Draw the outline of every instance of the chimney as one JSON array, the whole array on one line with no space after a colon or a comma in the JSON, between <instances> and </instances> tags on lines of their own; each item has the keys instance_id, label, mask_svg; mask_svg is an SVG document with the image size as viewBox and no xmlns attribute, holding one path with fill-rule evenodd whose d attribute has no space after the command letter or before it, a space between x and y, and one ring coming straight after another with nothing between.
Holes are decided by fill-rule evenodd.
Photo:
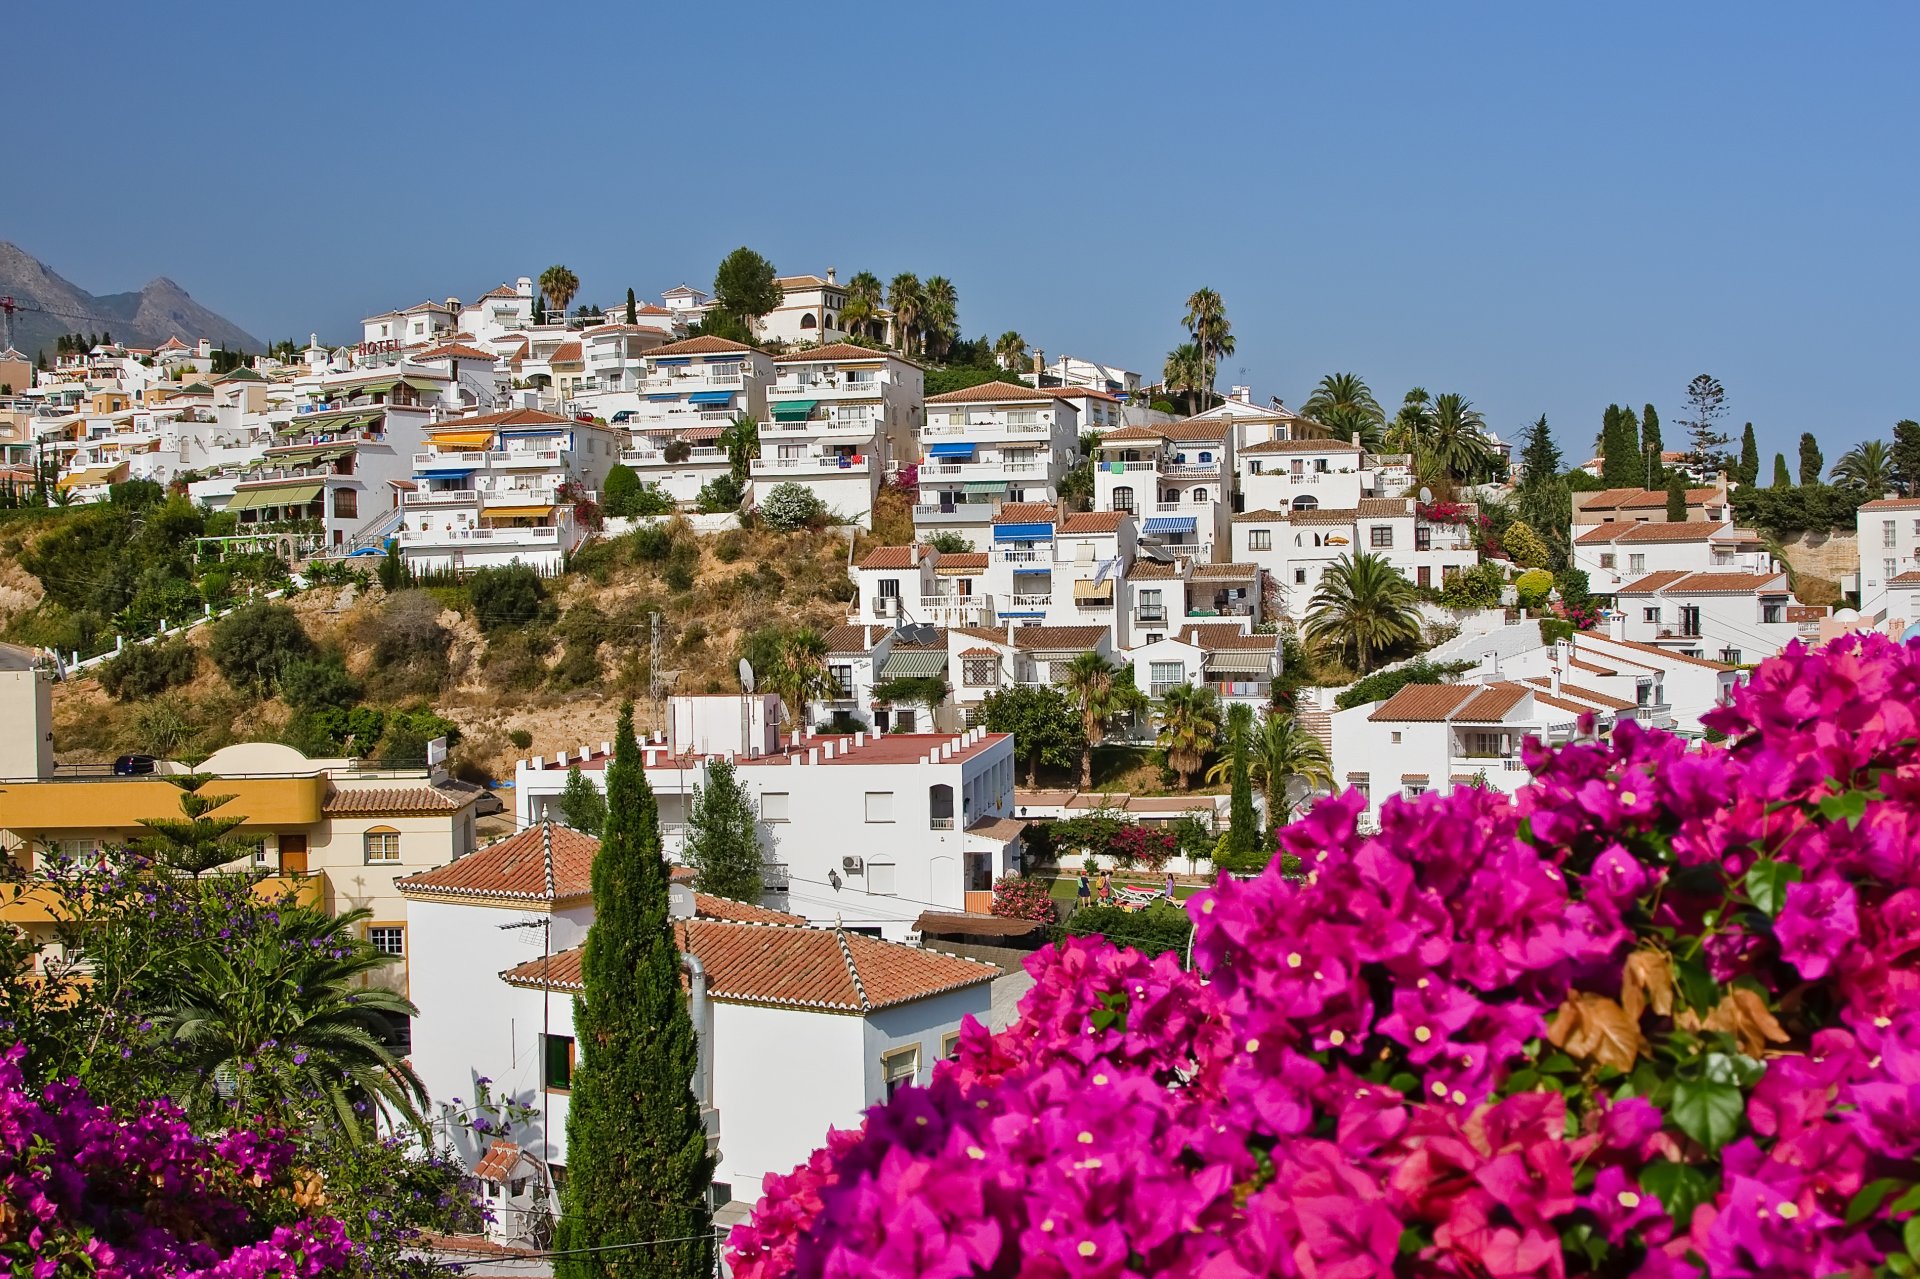
<instances>
[{"instance_id":1,"label":"chimney","mask_svg":"<svg viewBox=\"0 0 1920 1279\"><path fill-rule=\"evenodd\" d=\"M1233 385L1230 389L1230 398L1241 403L1251 405L1252 401L1252 392L1250 386L1242 385Z\"/></svg>"},{"instance_id":2,"label":"chimney","mask_svg":"<svg viewBox=\"0 0 1920 1279\"><path fill-rule=\"evenodd\" d=\"M516 282L516 294L521 297L532 298L533 294L533 282L530 276L520 276Z\"/></svg>"},{"instance_id":3,"label":"chimney","mask_svg":"<svg viewBox=\"0 0 1920 1279\"><path fill-rule=\"evenodd\" d=\"M1608 618L1608 634L1611 639L1618 641L1625 641L1625 613L1616 610Z\"/></svg>"},{"instance_id":4,"label":"chimney","mask_svg":"<svg viewBox=\"0 0 1920 1279\"><path fill-rule=\"evenodd\" d=\"M1007 634L1006 641L1011 647L1014 643L1014 632L1015 626L1014 622L1010 619L1007 624Z\"/></svg>"},{"instance_id":5,"label":"chimney","mask_svg":"<svg viewBox=\"0 0 1920 1279\"><path fill-rule=\"evenodd\" d=\"M1361 444L1361 434L1356 431L1351 434L1351 443L1358 448Z\"/></svg>"},{"instance_id":6,"label":"chimney","mask_svg":"<svg viewBox=\"0 0 1920 1279\"><path fill-rule=\"evenodd\" d=\"M1041 373L1044 367L1043 360L1043 352L1037 349L1033 352L1032 359L1032 370L1036 377Z\"/></svg>"},{"instance_id":7,"label":"chimney","mask_svg":"<svg viewBox=\"0 0 1920 1279\"><path fill-rule=\"evenodd\" d=\"M447 310L457 313L460 308L460 298L449 296L445 303Z\"/></svg>"},{"instance_id":8,"label":"chimney","mask_svg":"<svg viewBox=\"0 0 1920 1279\"><path fill-rule=\"evenodd\" d=\"M872 627L869 625L863 627L863 642L865 650L870 651L873 645Z\"/></svg>"},{"instance_id":9,"label":"chimney","mask_svg":"<svg viewBox=\"0 0 1920 1279\"><path fill-rule=\"evenodd\" d=\"M829 266L826 271L826 280L828 284L833 284L837 283L836 267Z\"/></svg>"}]
</instances>

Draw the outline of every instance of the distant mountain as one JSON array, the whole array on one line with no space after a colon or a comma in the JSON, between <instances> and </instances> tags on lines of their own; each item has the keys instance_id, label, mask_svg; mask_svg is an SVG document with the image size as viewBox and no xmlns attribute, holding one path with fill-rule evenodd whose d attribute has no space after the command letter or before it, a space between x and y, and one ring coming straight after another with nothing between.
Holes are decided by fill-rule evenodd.
<instances>
[{"instance_id":1,"label":"distant mountain","mask_svg":"<svg viewBox=\"0 0 1920 1279\"><path fill-rule=\"evenodd\" d=\"M50 360L60 333L111 334L116 342L139 347L157 347L173 336L190 345L205 336L216 345L253 352L264 352L265 344L229 321L198 304L176 282L160 276L138 291L95 296L76 286L15 245L0 240L0 296L12 296L19 307L13 318L13 344L30 357L44 350Z\"/></svg>"}]
</instances>

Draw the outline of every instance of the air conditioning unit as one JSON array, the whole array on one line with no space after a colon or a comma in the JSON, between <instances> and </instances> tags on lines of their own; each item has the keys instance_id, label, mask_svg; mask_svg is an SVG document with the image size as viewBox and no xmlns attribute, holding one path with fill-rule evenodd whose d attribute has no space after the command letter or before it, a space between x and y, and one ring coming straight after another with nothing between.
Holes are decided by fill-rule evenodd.
<instances>
[{"instance_id":1,"label":"air conditioning unit","mask_svg":"<svg viewBox=\"0 0 1920 1279\"><path fill-rule=\"evenodd\" d=\"M842 857L842 868L847 874L854 875L863 874L863 861L861 857L848 855Z\"/></svg>"}]
</instances>

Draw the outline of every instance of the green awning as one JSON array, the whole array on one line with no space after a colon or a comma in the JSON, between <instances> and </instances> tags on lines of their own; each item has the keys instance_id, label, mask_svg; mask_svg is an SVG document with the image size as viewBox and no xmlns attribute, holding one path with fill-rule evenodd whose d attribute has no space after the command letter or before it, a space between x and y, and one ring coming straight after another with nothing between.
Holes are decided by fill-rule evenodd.
<instances>
[{"instance_id":1,"label":"green awning","mask_svg":"<svg viewBox=\"0 0 1920 1279\"><path fill-rule=\"evenodd\" d=\"M945 675L949 658L946 652L935 650L896 650L887 657L879 673L879 679L886 680L901 678L921 678Z\"/></svg>"},{"instance_id":2,"label":"green awning","mask_svg":"<svg viewBox=\"0 0 1920 1279\"><path fill-rule=\"evenodd\" d=\"M308 446L272 454L264 460L266 465L298 466L318 464L324 462L335 462L354 452L354 445L327 444Z\"/></svg>"},{"instance_id":3,"label":"green awning","mask_svg":"<svg viewBox=\"0 0 1920 1279\"><path fill-rule=\"evenodd\" d=\"M441 383L417 377L410 376L401 379L403 383L413 389L420 391L435 392L443 389Z\"/></svg>"},{"instance_id":4,"label":"green awning","mask_svg":"<svg viewBox=\"0 0 1920 1279\"><path fill-rule=\"evenodd\" d=\"M274 507L303 506L316 501L324 490L324 483L300 483L238 491L229 501L224 509L236 512Z\"/></svg>"},{"instance_id":5,"label":"green awning","mask_svg":"<svg viewBox=\"0 0 1920 1279\"><path fill-rule=\"evenodd\" d=\"M984 481L966 481L963 490L968 494L1001 494L1007 491L1008 485L1005 480L988 480Z\"/></svg>"},{"instance_id":6,"label":"green awning","mask_svg":"<svg viewBox=\"0 0 1920 1279\"><path fill-rule=\"evenodd\" d=\"M772 418L777 421L804 421L819 404L819 400L795 400L777 403L772 406Z\"/></svg>"}]
</instances>

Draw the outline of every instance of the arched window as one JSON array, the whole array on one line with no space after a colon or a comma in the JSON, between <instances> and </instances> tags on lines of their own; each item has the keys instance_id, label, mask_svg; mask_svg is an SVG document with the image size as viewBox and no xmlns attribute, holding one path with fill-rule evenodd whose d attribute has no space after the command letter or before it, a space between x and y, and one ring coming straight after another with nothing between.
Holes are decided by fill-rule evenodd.
<instances>
[{"instance_id":1,"label":"arched window","mask_svg":"<svg viewBox=\"0 0 1920 1279\"><path fill-rule=\"evenodd\" d=\"M395 828L383 825L370 828L364 834L365 863L370 864L391 864L400 862L400 832Z\"/></svg>"},{"instance_id":2,"label":"arched window","mask_svg":"<svg viewBox=\"0 0 1920 1279\"><path fill-rule=\"evenodd\" d=\"M1202 451L1199 455L1200 463L1205 464L1213 462L1214 458L1211 451Z\"/></svg>"},{"instance_id":3,"label":"arched window","mask_svg":"<svg viewBox=\"0 0 1920 1279\"><path fill-rule=\"evenodd\" d=\"M1292 500L1292 509L1298 511L1312 510L1318 507L1318 499L1310 495L1300 495Z\"/></svg>"},{"instance_id":4,"label":"arched window","mask_svg":"<svg viewBox=\"0 0 1920 1279\"><path fill-rule=\"evenodd\" d=\"M1202 487L1197 487L1192 490L1190 497L1193 503L1198 504L1208 501L1208 492L1206 488Z\"/></svg>"},{"instance_id":5,"label":"arched window","mask_svg":"<svg viewBox=\"0 0 1920 1279\"><path fill-rule=\"evenodd\" d=\"M804 329L810 329L816 327L816 321L813 313L804 313L800 320L800 327Z\"/></svg>"},{"instance_id":6,"label":"arched window","mask_svg":"<svg viewBox=\"0 0 1920 1279\"><path fill-rule=\"evenodd\" d=\"M825 317L824 326L830 329L836 327L836 318L832 313L828 313Z\"/></svg>"},{"instance_id":7,"label":"arched window","mask_svg":"<svg viewBox=\"0 0 1920 1279\"><path fill-rule=\"evenodd\" d=\"M954 824L953 788L946 784L936 784L929 787L929 803L930 829L952 829Z\"/></svg>"},{"instance_id":8,"label":"arched window","mask_svg":"<svg viewBox=\"0 0 1920 1279\"><path fill-rule=\"evenodd\" d=\"M1129 486L1118 486L1112 490L1112 506L1115 511L1126 512L1132 512L1135 508L1135 499L1134 490Z\"/></svg>"}]
</instances>

